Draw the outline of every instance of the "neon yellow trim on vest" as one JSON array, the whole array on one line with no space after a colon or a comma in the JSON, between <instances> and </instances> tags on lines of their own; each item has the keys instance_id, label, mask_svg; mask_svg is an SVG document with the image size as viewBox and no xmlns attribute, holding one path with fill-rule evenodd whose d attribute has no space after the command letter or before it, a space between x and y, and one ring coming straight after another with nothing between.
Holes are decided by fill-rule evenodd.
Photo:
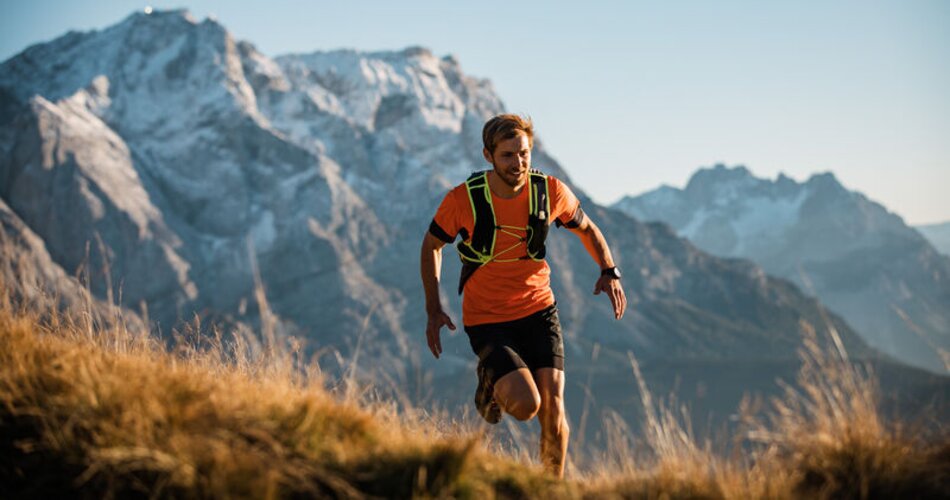
<instances>
[{"instance_id":1,"label":"neon yellow trim on vest","mask_svg":"<svg viewBox=\"0 0 950 500\"><path fill-rule=\"evenodd\" d=\"M460 250L459 255L462 260L480 264L486 264L490 262L516 262L525 258L498 259L499 256L512 250L524 243L526 248L527 257L537 261L543 261L543 258L536 258L528 248L528 243L531 239L533 230L530 226L523 227L498 225L493 205L491 192L487 178L488 171L466 181L467 192L473 216L473 231L470 240L474 238L475 229L478 223L478 216L472 191L479 188L471 186L478 181L482 181L483 194L491 210L495 229L492 234L490 253L486 254L480 252L467 242L460 242L458 246L466 249L473 254L475 258L463 254ZM537 198L539 194L537 186L530 180L534 177L541 177L545 185L545 191L547 191L547 175L531 171L527 182L529 201L529 215L534 214L546 222L550 214L550 199L546 195L544 212L535 213L538 202ZM499 252L495 251L498 230L519 239L519 242ZM524 238L510 230L525 231Z\"/></svg>"}]
</instances>

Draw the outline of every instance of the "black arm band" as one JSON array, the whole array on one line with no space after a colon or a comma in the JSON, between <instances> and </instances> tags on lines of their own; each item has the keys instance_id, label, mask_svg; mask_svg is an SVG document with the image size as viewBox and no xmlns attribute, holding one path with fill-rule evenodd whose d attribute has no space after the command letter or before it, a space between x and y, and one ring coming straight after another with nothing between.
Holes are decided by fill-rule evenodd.
<instances>
[{"instance_id":1,"label":"black arm band","mask_svg":"<svg viewBox=\"0 0 950 500\"><path fill-rule=\"evenodd\" d=\"M560 219L556 219L555 223L557 227L565 227L569 229L573 229L579 227L584 221L586 216L582 208L578 206L572 219L566 223L562 223Z\"/></svg>"},{"instance_id":2,"label":"black arm band","mask_svg":"<svg viewBox=\"0 0 950 500\"><path fill-rule=\"evenodd\" d=\"M442 229L433 219L429 227L429 233L448 244L451 244L455 238L451 236Z\"/></svg>"}]
</instances>

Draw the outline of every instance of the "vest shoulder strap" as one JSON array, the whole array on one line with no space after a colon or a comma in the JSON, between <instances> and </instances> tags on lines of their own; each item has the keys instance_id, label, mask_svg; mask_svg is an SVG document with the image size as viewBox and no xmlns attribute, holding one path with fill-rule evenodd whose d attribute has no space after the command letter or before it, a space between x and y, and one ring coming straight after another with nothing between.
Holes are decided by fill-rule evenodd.
<instances>
[{"instance_id":1,"label":"vest shoulder strap","mask_svg":"<svg viewBox=\"0 0 950 500\"><path fill-rule=\"evenodd\" d=\"M526 244L528 257L535 260L542 260L546 253L545 242L549 227L550 205L548 190L547 176L539 171L531 170L529 174L530 181L529 186L530 190L529 197L529 213L527 229L527 239Z\"/></svg>"},{"instance_id":2,"label":"vest shoulder strap","mask_svg":"<svg viewBox=\"0 0 950 500\"><path fill-rule=\"evenodd\" d=\"M496 225L490 189L488 184L487 171L473 173L466 182L469 200L471 204L474 221L473 232L469 247L476 252L483 255L493 255Z\"/></svg>"}]
</instances>

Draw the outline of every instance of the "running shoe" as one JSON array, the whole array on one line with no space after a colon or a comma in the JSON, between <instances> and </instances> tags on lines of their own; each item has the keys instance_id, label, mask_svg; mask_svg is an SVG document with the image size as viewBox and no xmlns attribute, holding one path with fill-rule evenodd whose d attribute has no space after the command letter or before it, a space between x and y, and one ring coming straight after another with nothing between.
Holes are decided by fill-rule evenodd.
<instances>
[{"instance_id":1,"label":"running shoe","mask_svg":"<svg viewBox=\"0 0 950 500\"><path fill-rule=\"evenodd\" d=\"M481 363L478 363L477 369L478 381L474 401L478 412L489 424L496 424L501 420L502 414L501 409L493 397L493 386L491 378Z\"/></svg>"}]
</instances>

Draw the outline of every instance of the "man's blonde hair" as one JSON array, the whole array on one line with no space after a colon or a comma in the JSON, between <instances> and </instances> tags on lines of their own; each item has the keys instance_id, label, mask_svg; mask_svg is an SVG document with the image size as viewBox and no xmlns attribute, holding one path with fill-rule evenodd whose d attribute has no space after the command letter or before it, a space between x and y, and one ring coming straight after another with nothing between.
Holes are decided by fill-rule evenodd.
<instances>
[{"instance_id":1,"label":"man's blonde hair","mask_svg":"<svg viewBox=\"0 0 950 500\"><path fill-rule=\"evenodd\" d=\"M486 122L483 128L483 141L484 147L490 154L494 154L495 149L499 142L516 137L520 133L524 133L527 137L529 141L529 146L533 146L533 124L530 117L524 117L514 114L501 114L495 116Z\"/></svg>"}]
</instances>

